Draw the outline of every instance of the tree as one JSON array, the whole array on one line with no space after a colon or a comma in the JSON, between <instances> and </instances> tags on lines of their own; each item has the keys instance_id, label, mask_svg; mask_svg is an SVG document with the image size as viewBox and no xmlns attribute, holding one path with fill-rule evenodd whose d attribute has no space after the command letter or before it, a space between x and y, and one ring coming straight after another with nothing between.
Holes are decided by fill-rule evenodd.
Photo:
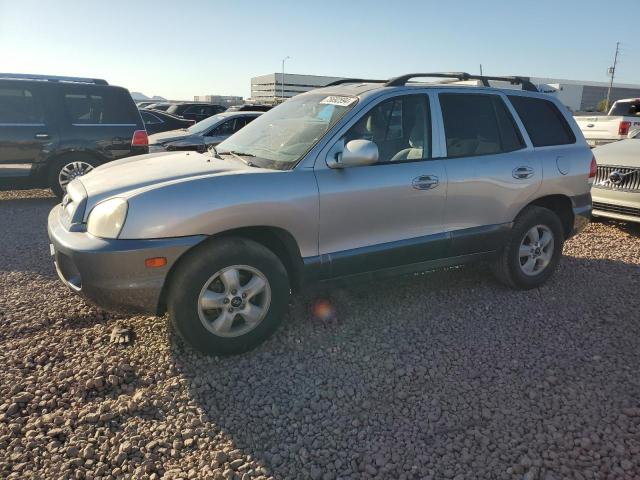
<instances>
[{"instance_id":1,"label":"tree","mask_svg":"<svg viewBox=\"0 0 640 480\"><path fill-rule=\"evenodd\" d=\"M607 101L606 99L602 99L598 104L597 109L597 111L602 112L606 112L607 110Z\"/></svg>"}]
</instances>

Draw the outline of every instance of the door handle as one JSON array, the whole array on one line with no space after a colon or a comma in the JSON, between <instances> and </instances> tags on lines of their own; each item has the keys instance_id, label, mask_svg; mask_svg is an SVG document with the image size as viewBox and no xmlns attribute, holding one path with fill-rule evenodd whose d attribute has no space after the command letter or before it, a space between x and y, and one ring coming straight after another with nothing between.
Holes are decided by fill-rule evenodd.
<instances>
[{"instance_id":1,"label":"door handle","mask_svg":"<svg viewBox=\"0 0 640 480\"><path fill-rule=\"evenodd\" d=\"M35 136L36 139L49 139L50 137L50 135L46 133L36 133Z\"/></svg>"},{"instance_id":2,"label":"door handle","mask_svg":"<svg viewBox=\"0 0 640 480\"><path fill-rule=\"evenodd\" d=\"M414 178L412 182L412 188L420 190L427 190L432 189L438 186L439 180L437 176L433 175L425 175Z\"/></svg>"},{"instance_id":3,"label":"door handle","mask_svg":"<svg viewBox=\"0 0 640 480\"><path fill-rule=\"evenodd\" d=\"M531 167L525 166L521 166L514 169L513 168L512 174L513 178L518 179L527 179L533 177L534 173L534 171Z\"/></svg>"}]
</instances>

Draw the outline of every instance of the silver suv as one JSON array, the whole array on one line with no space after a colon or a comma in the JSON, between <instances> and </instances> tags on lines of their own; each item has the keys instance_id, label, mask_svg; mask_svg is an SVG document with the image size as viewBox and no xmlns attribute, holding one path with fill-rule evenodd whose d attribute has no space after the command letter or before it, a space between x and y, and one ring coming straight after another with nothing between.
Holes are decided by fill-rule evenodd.
<instances>
[{"instance_id":1,"label":"silver suv","mask_svg":"<svg viewBox=\"0 0 640 480\"><path fill-rule=\"evenodd\" d=\"M48 231L59 277L72 289L103 308L161 314L167 311L176 331L194 347L208 354L233 354L253 348L274 331L286 313L290 295L306 283L348 277L355 281L370 274L407 273L489 259L499 280L512 287L526 289L540 286L552 275L560 259L564 241L585 227L591 215L591 185L596 169L592 154L569 112L553 96L537 93L527 78L428 73L401 76L387 81L347 80L297 96L266 113L207 153L183 152L153 154L108 163L69 184L67 197L49 213ZM417 83L413 77L447 77L458 83ZM487 80L501 80L523 87L502 89L490 88Z\"/></svg>"}]
</instances>

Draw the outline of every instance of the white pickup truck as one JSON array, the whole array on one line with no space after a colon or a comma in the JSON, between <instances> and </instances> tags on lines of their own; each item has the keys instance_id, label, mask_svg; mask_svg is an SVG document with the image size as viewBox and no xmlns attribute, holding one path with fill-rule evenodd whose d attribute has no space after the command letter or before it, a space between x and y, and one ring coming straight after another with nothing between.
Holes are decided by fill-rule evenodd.
<instances>
[{"instance_id":1,"label":"white pickup truck","mask_svg":"<svg viewBox=\"0 0 640 480\"><path fill-rule=\"evenodd\" d=\"M607 115L589 116L576 116L574 117L579 127L583 133L589 145L592 147L628 138L634 138L640 131L640 98L622 99L615 102L612 106Z\"/></svg>"}]
</instances>

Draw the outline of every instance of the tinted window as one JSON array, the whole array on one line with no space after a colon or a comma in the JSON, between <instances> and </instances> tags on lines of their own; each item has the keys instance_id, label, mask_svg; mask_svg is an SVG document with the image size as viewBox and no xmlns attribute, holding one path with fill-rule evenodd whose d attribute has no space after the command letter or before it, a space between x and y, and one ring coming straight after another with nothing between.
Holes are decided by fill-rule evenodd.
<instances>
[{"instance_id":1,"label":"tinted window","mask_svg":"<svg viewBox=\"0 0 640 480\"><path fill-rule=\"evenodd\" d=\"M117 90L83 91L79 89L67 91L64 95L64 103L67 114L71 123L79 125L88 124L136 124L136 120L132 102L126 98L124 93Z\"/></svg>"},{"instance_id":2,"label":"tinted window","mask_svg":"<svg viewBox=\"0 0 640 480\"><path fill-rule=\"evenodd\" d=\"M42 111L39 104L35 100L30 90L23 88L10 88L0 87L0 123L11 124L24 124L43 123L43 118Z\"/></svg>"},{"instance_id":3,"label":"tinted window","mask_svg":"<svg viewBox=\"0 0 640 480\"><path fill-rule=\"evenodd\" d=\"M379 153L379 163L426 159L431 157L431 124L428 97L421 95L408 95L401 97L397 97L380 103L364 115L345 135L345 142L358 139L370 140L377 145Z\"/></svg>"},{"instance_id":4,"label":"tinted window","mask_svg":"<svg viewBox=\"0 0 640 480\"><path fill-rule=\"evenodd\" d=\"M546 100L535 98L510 95L509 98L526 129L532 142L535 147L569 144L575 143L576 138L564 117L555 105L551 102Z\"/></svg>"},{"instance_id":5,"label":"tinted window","mask_svg":"<svg viewBox=\"0 0 640 480\"><path fill-rule=\"evenodd\" d=\"M210 136L227 135L231 135L234 131L234 118L219 125L215 128L209 133Z\"/></svg>"},{"instance_id":6,"label":"tinted window","mask_svg":"<svg viewBox=\"0 0 640 480\"><path fill-rule=\"evenodd\" d=\"M444 124L447 149L447 156L456 157L503 153L523 148L524 144L512 118L501 98L496 95L443 93L439 95Z\"/></svg>"}]
</instances>

